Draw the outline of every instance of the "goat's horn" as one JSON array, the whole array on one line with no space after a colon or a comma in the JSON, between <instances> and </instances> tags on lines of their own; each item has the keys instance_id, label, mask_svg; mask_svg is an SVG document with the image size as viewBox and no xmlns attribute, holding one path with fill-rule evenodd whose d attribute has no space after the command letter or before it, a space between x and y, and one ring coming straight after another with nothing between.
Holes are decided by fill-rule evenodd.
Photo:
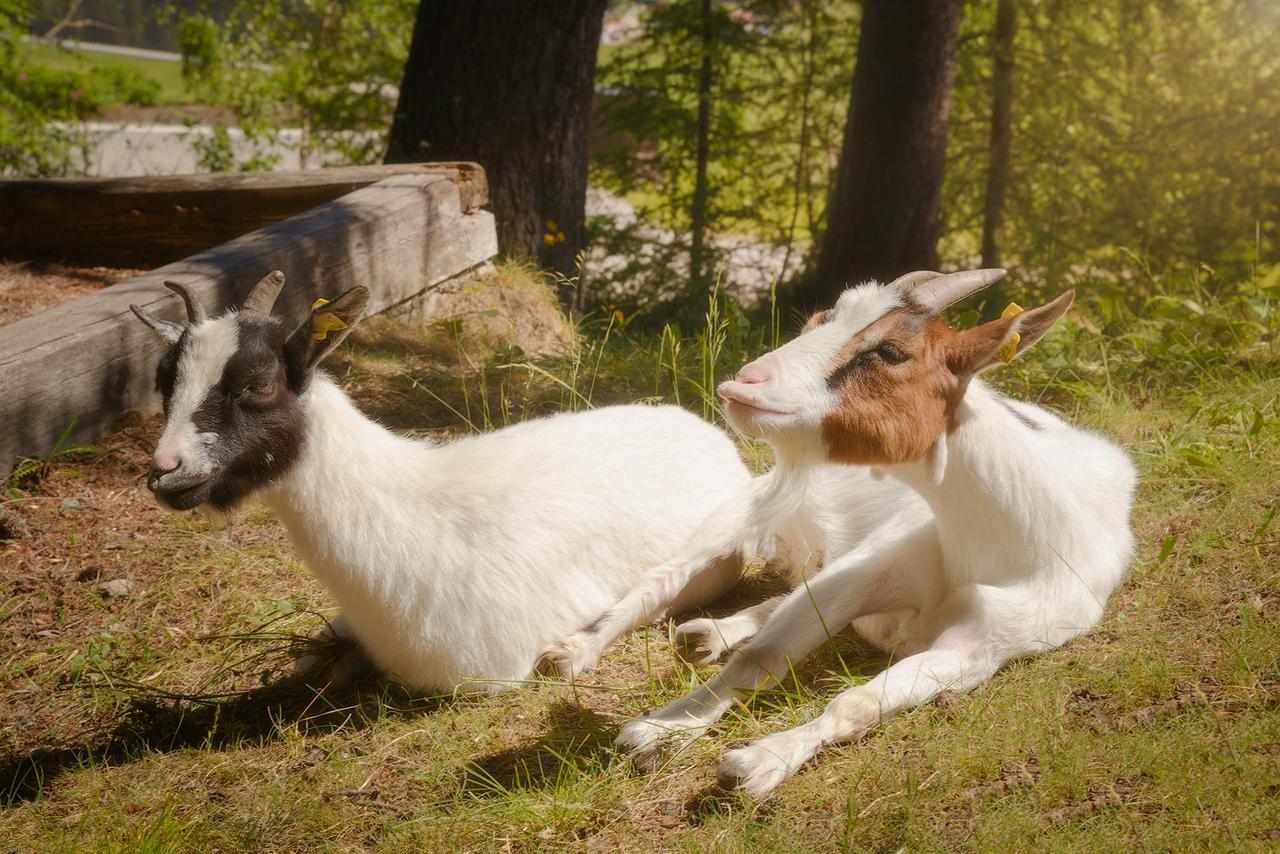
<instances>
[{"instance_id":1,"label":"goat's horn","mask_svg":"<svg viewBox=\"0 0 1280 854\"><path fill-rule=\"evenodd\" d=\"M904 293L908 293L921 284L941 276L942 274L932 271L923 270L905 274L896 279L887 286L896 289Z\"/></svg>"},{"instance_id":2,"label":"goat's horn","mask_svg":"<svg viewBox=\"0 0 1280 854\"><path fill-rule=\"evenodd\" d=\"M243 303L240 309L240 313L264 317L268 317L280 292L284 285L285 279L284 274L278 269L268 274L258 282Z\"/></svg>"},{"instance_id":3,"label":"goat's horn","mask_svg":"<svg viewBox=\"0 0 1280 854\"><path fill-rule=\"evenodd\" d=\"M189 323L195 324L204 320L206 316L202 305L195 300L184 284L166 279L163 283L166 288L181 298L186 308Z\"/></svg>"},{"instance_id":4,"label":"goat's horn","mask_svg":"<svg viewBox=\"0 0 1280 854\"><path fill-rule=\"evenodd\" d=\"M934 313L940 313L953 304L1001 280L1008 272L1003 269L984 269L957 272L943 275L919 283L911 293L914 300Z\"/></svg>"}]
</instances>

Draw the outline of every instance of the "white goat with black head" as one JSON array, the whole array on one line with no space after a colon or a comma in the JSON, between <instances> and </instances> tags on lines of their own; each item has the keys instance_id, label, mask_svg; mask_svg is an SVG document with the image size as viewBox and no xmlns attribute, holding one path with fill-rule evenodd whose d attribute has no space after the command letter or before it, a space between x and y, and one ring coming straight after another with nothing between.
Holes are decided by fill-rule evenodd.
<instances>
[{"instance_id":1,"label":"white goat with black head","mask_svg":"<svg viewBox=\"0 0 1280 854\"><path fill-rule=\"evenodd\" d=\"M696 619L676 629L682 646L704 662L738 647L722 671L693 692L622 728L620 746L645 756L665 743L701 734L735 703L777 680L831 634L850 624L892 656L892 664L871 680L839 694L816 720L727 753L720 767L721 779L761 796L781 784L824 745L856 739L890 713L928 701L942 690L965 691L990 678L1003 663L1058 647L1098 623L1108 597L1124 577L1134 546L1128 518L1137 474L1126 453L1098 435L1076 428L1044 409L1006 398L977 378L987 368L1010 360L1040 339L1071 304L1073 293L968 330L955 332L938 317L946 307L1003 277L1002 269L949 274L915 272L886 286L870 283L846 290L833 308L814 317L799 337L748 365L719 389L729 420L745 434L767 441L776 450L777 467L712 516L685 554L663 563L608 613L615 632L658 612L707 566L772 541L805 585L725 619ZM548 653L565 673L590 669L613 636L576 633Z\"/></svg>"},{"instance_id":2,"label":"white goat with black head","mask_svg":"<svg viewBox=\"0 0 1280 854\"><path fill-rule=\"evenodd\" d=\"M262 280L239 310L208 319L184 287L167 283L187 304L189 324L175 325L134 306L134 312L170 345L156 372L167 420L153 458L148 486L168 508L227 510L255 495L282 519L294 547L343 609L332 630L355 639L375 664L417 689L498 690L530 677L542 646L596 620L607 606L637 584L642 571L679 551L710 511L743 488L750 478L726 434L677 407L625 406L549 417L441 445L398 437L366 418L317 364L359 322L368 301L365 288L350 289L291 328L270 313L284 279L278 271ZM719 563L699 589L688 591L674 607L694 607L733 585L741 565L730 558Z\"/></svg>"}]
</instances>

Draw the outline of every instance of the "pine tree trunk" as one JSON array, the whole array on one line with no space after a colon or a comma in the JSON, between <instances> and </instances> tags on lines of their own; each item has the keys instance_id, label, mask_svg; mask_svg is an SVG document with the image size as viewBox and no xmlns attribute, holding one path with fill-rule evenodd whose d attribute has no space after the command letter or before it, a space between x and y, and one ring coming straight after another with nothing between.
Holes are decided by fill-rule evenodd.
<instances>
[{"instance_id":1,"label":"pine tree trunk","mask_svg":"<svg viewBox=\"0 0 1280 854\"><path fill-rule=\"evenodd\" d=\"M388 143L386 162L473 160L485 167L502 250L534 258L544 267L570 277L575 274L575 257L583 245L588 157L588 136L596 58L606 0L472 0L468 3L422 0L419 6L408 60ZM582 295L564 287L561 295L566 304L580 306Z\"/></svg>"},{"instance_id":2,"label":"pine tree trunk","mask_svg":"<svg viewBox=\"0 0 1280 854\"><path fill-rule=\"evenodd\" d=\"M1013 52L1016 29L1016 15L1015 0L998 0L993 46L992 110L990 134L990 159L985 192L982 249L982 267L987 268L1000 267L998 239L1003 219L1003 209L1009 183L1011 143L1011 112L1013 88L1014 58Z\"/></svg>"},{"instance_id":3,"label":"pine tree trunk","mask_svg":"<svg viewBox=\"0 0 1280 854\"><path fill-rule=\"evenodd\" d=\"M711 0L702 0L701 15L701 45L702 51L697 93L698 101L696 128L695 183L691 208L690 281L696 293L701 293L706 288L705 248L707 209L709 192L707 170L709 155L710 105L712 82L712 56L713 26Z\"/></svg>"},{"instance_id":4,"label":"pine tree trunk","mask_svg":"<svg viewBox=\"0 0 1280 854\"><path fill-rule=\"evenodd\" d=\"M795 302L806 309L831 304L845 287L871 278L887 280L908 271L935 267L939 201L943 175L949 109L962 0L864 0L849 116L814 275L796 291Z\"/></svg>"}]
</instances>

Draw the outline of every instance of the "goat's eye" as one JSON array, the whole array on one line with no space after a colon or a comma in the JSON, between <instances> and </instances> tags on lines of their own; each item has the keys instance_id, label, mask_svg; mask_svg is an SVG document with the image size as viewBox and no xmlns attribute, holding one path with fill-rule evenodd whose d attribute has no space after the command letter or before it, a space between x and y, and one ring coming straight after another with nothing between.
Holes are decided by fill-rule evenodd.
<instances>
[{"instance_id":1,"label":"goat's eye","mask_svg":"<svg viewBox=\"0 0 1280 854\"><path fill-rule=\"evenodd\" d=\"M902 349L893 343L886 342L879 345L875 351L880 358L887 363L893 365L900 364L906 361L909 357Z\"/></svg>"},{"instance_id":2,"label":"goat's eye","mask_svg":"<svg viewBox=\"0 0 1280 854\"><path fill-rule=\"evenodd\" d=\"M274 387L270 380L266 380L261 382L257 382L250 385L245 389L246 393L255 397L264 397L271 394Z\"/></svg>"}]
</instances>

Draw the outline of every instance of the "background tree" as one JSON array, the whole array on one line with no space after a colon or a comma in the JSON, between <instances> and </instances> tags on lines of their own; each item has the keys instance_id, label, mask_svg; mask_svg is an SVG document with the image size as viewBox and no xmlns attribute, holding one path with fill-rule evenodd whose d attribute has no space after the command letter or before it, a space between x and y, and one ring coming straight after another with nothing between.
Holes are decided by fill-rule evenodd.
<instances>
[{"instance_id":1,"label":"background tree","mask_svg":"<svg viewBox=\"0 0 1280 854\"><path fill-rule=\"evenodd\" d=\"M809 307L832 302L846 284L869 278L888 279L908 270L935 267L939 204L944 168L949 107L962 0L865 0L851 98L839 167L830 196L826 226L813 276L795 293L797 303Z\"/></svg>"},{"instance_id":2,"label":"background tree","mask_svg":"<svg viewBox=\"0 0 1280 854\"><path fill-rule=\"evenodd\" d=\"M630 39L602 50L597 81L603 93L597 110L591 184L627 202L635 215L593 218L590 276L596 299L626 304L628 312L643 312L645 323L659 322L679 313L700 320L708 288L718 282L726 293L750 302L766 297L773 281L781 282L804 263L814 230L824 217L829 176L834 169L847 110L857 31L858 4L850 0L755 0L751 2L673 0L641 10L642 29ZM709 12L711 51L703 49Z\"/></svg>"},{"instance_id":3,"label":"background tree","mask_svg":"<svg viewBox=\"0 0 1280 854\"><path fill-rule=\"evenodd\" d=\"M583 246L590 118L596 57L606 0L542 0L536 3L483 0L464 4L433 0L422 0L418 9L411 46L388 143L387 162L473 160L485 167L500 240L505 250L536 258L542 266L570 276L574 272L576 255Z\"/></svg>"},{"instance_id":4,"label":"background tree","mask_svg":"<svg viewBox=\"0 0 1280 854\"><path fill-rule=\"evenodd\" d=\"M1016 0L998 0L992 54L993 69L990 150L984 204L982 248L982 264L984 268L1000 267L998 237L1003 218L1003 206L1008 187L1012 133L1011 117L1014 67L1014 45L1016 30Z\"/></svg>"},{"instance_id":5,"label":"background tree","mask_svg":"<svg viewBox=\"0 0 1280 854\"><path fill-rule=\"evenodd\" d=\"M691 213L692 225L690 263L690 276L692 285L697 289L705 288L706 276L704 260L706 232L706 215L709 190L707 171L709 155L710 116L713 75L712 49L715 29L712 6L712 0L701 0L701 56L697 89L696 147L695 182Z\"/></svg>"}]
</instances>

